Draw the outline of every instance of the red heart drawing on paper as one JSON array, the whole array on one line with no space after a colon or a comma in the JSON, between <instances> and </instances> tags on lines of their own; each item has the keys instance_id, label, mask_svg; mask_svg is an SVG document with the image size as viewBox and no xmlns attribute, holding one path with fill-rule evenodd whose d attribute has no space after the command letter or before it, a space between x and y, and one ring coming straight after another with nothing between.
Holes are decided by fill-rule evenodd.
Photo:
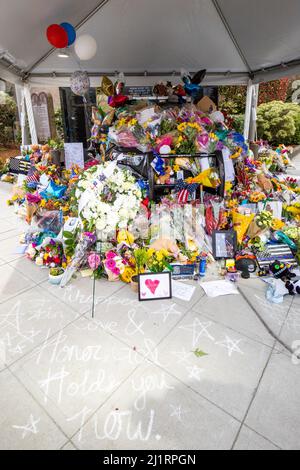
<instances>
[{"instance_id":1,"label":"red heart drawing on paper","mask_svg":"<svg viewBox=\"0 0 300 470\"><path fill-rule=\"evenodd\" d=\"M154 280L147 279L145 283L146 287L150 290L150 292L154 295L161 281L157 280L152 281Z\"/></svg>"}]
</instances>

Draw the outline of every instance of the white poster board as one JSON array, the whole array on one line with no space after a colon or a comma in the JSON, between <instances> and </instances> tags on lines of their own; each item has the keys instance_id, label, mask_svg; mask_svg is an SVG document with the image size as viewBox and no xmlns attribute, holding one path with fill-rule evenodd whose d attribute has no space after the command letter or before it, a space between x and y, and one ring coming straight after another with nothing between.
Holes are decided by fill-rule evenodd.
<instances>
[{"instance_id":1,"label":"white poster board","mask_svg":"<svg viewBox=\"0 0 300 470\"><path fill-rule=\"evenodd\" d=\"M84 152L83 143L66 143L64 144L65 156L65 163L66 169L71 169L73 165L77 165L81 168L84 168Z\"/></svg>"},{"instance_id":2,"label":"white poster board","mask_svg":"<svg viewBox=\"0 0 300 470\"><path fill-rule=\"evenodd\" d=\"M235 172L233 162L231 158L230 157L231 153L229 149L226 147L224 147L222 151L223 155L224 164L225 176L225 181L227 182L229 181L230 182L235 180Z\"/></svg>"}]
</instances>

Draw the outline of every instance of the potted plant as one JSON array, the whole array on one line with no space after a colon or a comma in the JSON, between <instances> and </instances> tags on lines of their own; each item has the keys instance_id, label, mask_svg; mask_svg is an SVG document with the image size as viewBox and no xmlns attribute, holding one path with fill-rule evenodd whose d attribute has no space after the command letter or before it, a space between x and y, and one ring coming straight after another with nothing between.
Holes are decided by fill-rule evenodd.
<instances>
[{"instance_id":1,"label":"potted plant","mask_svg":"<svg viewBox=\"0 0 300 470\"><path fill-rule=\"evenodd\" d=\"M62 159L63 161L62 155L64 148L64 143L62 140L58 139L48 139L48 144L51 150L50 151L53 163L58 166L62 165L61 164Z\"/></svg>"},{"instance_id":2,"label":"potted plant","mask_svg":"<svg viewBox=\"0 0 300 470\"><path fill-rule=\"evenodd\" d=\"M137 274L132 277L131 282L131 287L134 292L138 292L138 276L143 272L144 272L146 264L148 259L147 250L144 248L139 248L135 250L133 254L135 261L136 270Z\"/></svg>"},{"instance_id":3,"label":"potted plant","mask_svg":"<svg viewBox=\"0 0 300 470\"><path fill-rule=\"evenodd\" d=\"M50 268L49 275L49 282L54 285L59 285L65 272L63 268L59 267L54 267L56 268Z\"/></svg>"}]
</instances>

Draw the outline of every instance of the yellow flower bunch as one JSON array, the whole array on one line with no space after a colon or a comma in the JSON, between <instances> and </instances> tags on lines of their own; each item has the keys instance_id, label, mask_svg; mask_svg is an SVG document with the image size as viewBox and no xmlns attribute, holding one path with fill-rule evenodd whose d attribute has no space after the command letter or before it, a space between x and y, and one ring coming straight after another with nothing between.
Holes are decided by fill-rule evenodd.
<instances>
[{"instance_id":1,"label":"yellow flower bunch","mask_svg":"<svg viewBox=\"0 0 300 470\"><path fill-rule=\"evenodd\" d=\"M132 118L129 122L129 126L133 126L132 127L136 125L138 121L137 120L136 118Z\"/></svg>"},{"instance_id":2,"label":"yellow flower bunch","mask_svg":"<svg viewBox=\"0 0 300 470\"><path fill-rule=\"evenodd\" d=\"M218 139L217 135L213 132L210 132L209 135L209 139L215 141L219 140Z\"/></svg>"},{"instance_id":3,"label":"yellow flower bunch","mask_svg":"<svg viewBox=\"0 0 300 470\"><path fill-rule=\"evenodd\" d=\"M286 207L286 211L295 216L296 216L300 215L300 208L299 206L298 208L296 203L295 205Z\"/></svg>"},{"instance_id":4,"label":"yellow flower bunch","mask_svg":"<svg viewBox=\"0 0 300 470\"><path fill-rule=\"evenodd\" d=\"M280 230L285 226L285 223L283 222L279 219L274 218L272 222L271 228L275 231Z\"/></svg>"},{"instance_id":5,"label":"yellow flower bunch","mask_svg":"<svg viewBox=\"0 0 300 470\"><path fill-rule=\"evenodd\" d=\"M131 267L130 266L126 266L124 270L120 276L120 278L123 282L128 283L130 283L132 279L132 277L136 274L135 270Z\"/></svg>"},{"instance_id":6,"label":"yellow flower bunch","mask_svg":"<svg viewBox=\"0 0 300 470\"><path fill-rule=\"evenodd\" d=\"M120 230L117 237L118 244L125 243L128 245L132 245L134 242L134 236L128 231L124 229L122 230Z\"/></svg>"},{"instance_id":7,"label":"yellow flower bunch","mask_svg":"<svg viewBox=\"0 0 300 470\"><path fill-rule=\"evenodd\" d=\"M231 159L235 159L239 157L240 157L240 156L242 153L242 148L240 147L238 147L235 153L233 153L230 157Z\"/></svg>"},{"instance_id":8,"label":"yellow flower bunch","mask_svg":"<svg viewBox=\"0 0 300 470\"><path fill-rule=\"evenodd\" d=\"M186 130L187 126L187 122L182 122L184 123L180 123L177 127L178 131L180 132L184 132Z\"/></svg>"},{"instance_id":9,"label":"yellow flower bunch","mask_svg":"<svg viewBox=\"0 0 300 470\"><path fill-rule=\"evenodd\" d=\"M161 272L167 267L168 263L168 258L170 257L170 253L165 249L162 249L157 251L152 248L151 248L147 250L147 267L151 270L149 271L156 272L156 273Z\"/></svg>"},{"instance_id":10,"label":"yellow flower bunch","mask_svg":"<svg viewBox=\"0 0 300 470\"><path fill-rule=\"evenodd\" d=\"M233 208L237 208L239 204L237 199L230 199L226 204L228 208L233 209Z\"/></svg>"},{"instance_id":11,"label":"yellow flower bunch","mask_svg":"<svg viewBox=\"0 0 300 470\"><path fill-rule=\"evenodd\" d=\"M264 193L258 191L254 191L250 196L249 198L250 202L257 203L265 199L266 199L266 197Z\"/></svg>"},{"instance_id":12,"label":"yellow flower bunch","mask_svg":"<svg viewBox=\"0 0 300 470\"><path fill-rule=\"evenodd\" d=\"M120 128L127 125L127 119L125 118L121 118L118 122L116 126L118 128Z\"/></svg>"}]
</instances>

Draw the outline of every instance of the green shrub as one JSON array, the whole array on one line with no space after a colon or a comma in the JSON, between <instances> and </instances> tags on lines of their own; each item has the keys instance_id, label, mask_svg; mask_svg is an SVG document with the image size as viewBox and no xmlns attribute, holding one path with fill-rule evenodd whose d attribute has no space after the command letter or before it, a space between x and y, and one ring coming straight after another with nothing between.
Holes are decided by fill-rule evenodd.
<instances>
[{"instance_id":1,"label":"green shrub","mask_svg":"<svg viewBox=\"0 0 300 470\"><path fill-rule=\"evenodd\" d=\"M265 140L274 145L283 144L289 145L290 144L296 144L300 143L300 107L298 104L290 103L285 103L281 101L274 101L262 104L258 107L257 116L257 126L258 138Z\"/></svg>"},{"instance_id":2,"label":"green shrub","mask_svg":"<svg viewBox=\"0 0 300 470\"><path fill-rule=\"evenodd\" d=\"M230 116L233 120L232 126L234 130L242 134L244 133L244 125L245 119L244 114L239 114L237 115L232 115Z\"/></svg>"}]
</instances>

